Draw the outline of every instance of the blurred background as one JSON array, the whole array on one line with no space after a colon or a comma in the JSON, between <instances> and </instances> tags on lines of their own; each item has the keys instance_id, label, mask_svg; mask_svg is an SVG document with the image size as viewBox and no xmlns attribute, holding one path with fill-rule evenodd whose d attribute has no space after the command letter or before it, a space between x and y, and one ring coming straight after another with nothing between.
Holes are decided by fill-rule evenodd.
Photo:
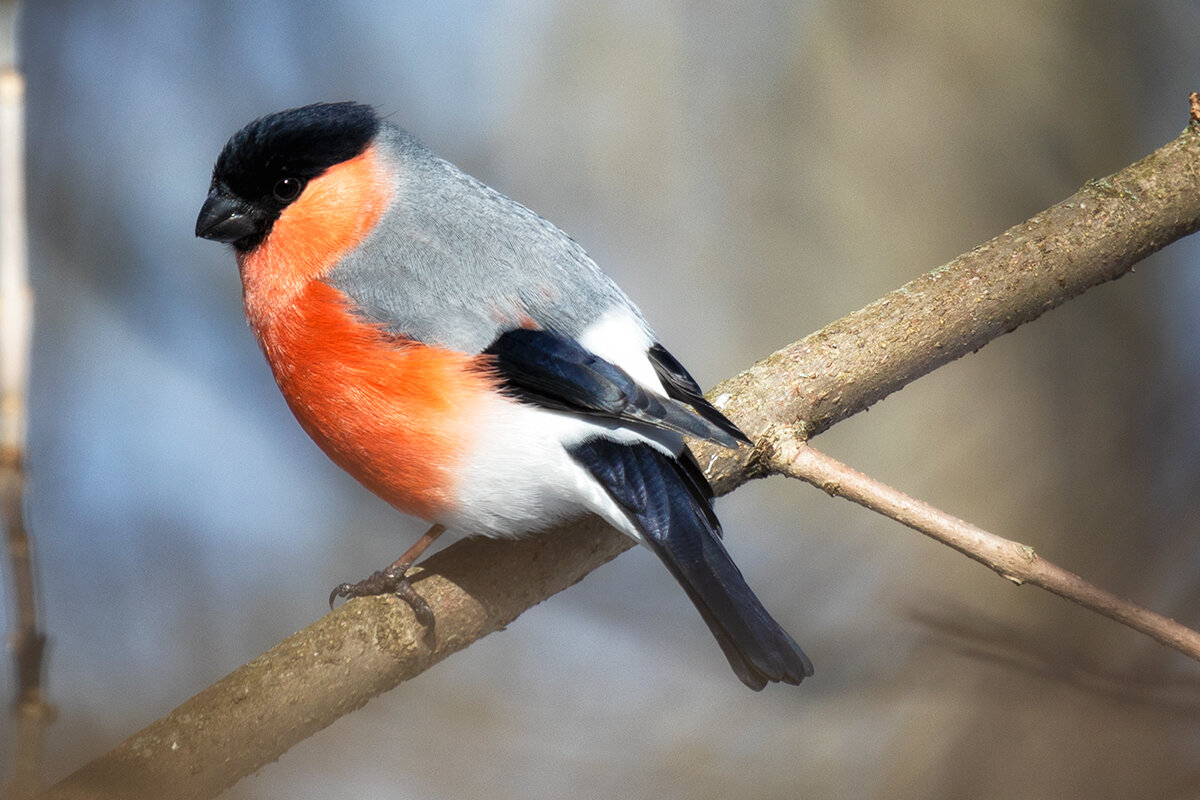
<instances>
[{"instance_id":1,"label":"blurred background","mask_svg":"<svg viewBox=\"0 0 1200 800\"><path fill-rule=\"evenodd\" d=\"M683 2L176 2L25 2L21 46L28 84L29 199L35 314L28 520L37 542L49 650L48 690L60 716L49 732L48 780L60 778L323 613L329 588L389 563L422 531L331 466L292 420L244 323L232 254L192 235L214 158L230 133L265 112L325 99L370 101L461 167L548 217L575 237L640 305L665 342L707 387L1164 144L1186 125L1188 90L1200 90L1200 5L1180 0L1020 0L986 5L934 0ZM233 789L227 797L501 798L580 797L730 798L1193 797L1200 791L1200 666L1130 631L1033 588L1017 588L957 554L807 486L779 479L749 485L719 503L733 553L767 606L813 657L818 672L801 687L750 693L735 679L690 603L648 553L633 551L491 636L333 725ZM832 455L1193 627L1200 624L1200 327L1200 249L1185 240L1112 283L917 383L815 440ZM10 729L0 732L0 764L9 764ZM0 685L11 694L11 662L3 659Z\"/></svg>"}]
</instances>

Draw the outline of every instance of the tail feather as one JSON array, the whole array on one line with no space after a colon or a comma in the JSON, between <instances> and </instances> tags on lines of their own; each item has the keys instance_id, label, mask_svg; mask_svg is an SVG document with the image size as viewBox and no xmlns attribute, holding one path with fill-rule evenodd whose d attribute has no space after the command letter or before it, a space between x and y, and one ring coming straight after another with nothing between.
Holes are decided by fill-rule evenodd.
<instances>
[{"instance_id":1,"label":"tail feather","mask_svg":"<svg viewBox=\"0 0 1200 800\"><path fill-rule=\"evenodd\" d=\"M655 542L651 547L684 588L721 647L734 671L745 684L758 691L769 682L799 684L802 679L813 674L812 663L798 645L767 612L748 585L718 539L710 537L699 552L678 552L695 549L674 547L672 541L659 548Z\"/></svg>"},{"instance_id":2,"label":"tail feather","mask_svg":"<svg viewBox=\"0 0 1200 800\"><path fill-rule=\"evenodd\" d=\"M706 495L681 462L646 444L627 445L604 438L593 438L571 448L571 455L597 478L640 527L646 542L684 589L713 634L737 676L749 687L760 691L769 681L796 684L813 673L812 663L796 643L765 610L722 545L719 525L710 507L711 494Z\"/></svg>"}]
</instances>

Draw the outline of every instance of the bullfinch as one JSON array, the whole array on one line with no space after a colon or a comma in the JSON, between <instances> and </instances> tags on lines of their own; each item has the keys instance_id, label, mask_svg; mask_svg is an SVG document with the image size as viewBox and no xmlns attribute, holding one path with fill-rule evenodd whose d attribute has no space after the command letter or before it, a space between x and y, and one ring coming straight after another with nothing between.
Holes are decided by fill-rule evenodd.
<instances>
[{"instance_id":1,"label":"bullfinch","mask_svg":"<svg viewBox=\"0 0 1200 800\"><path fill-rule=\"evenodd\" d=\"M408 600L423 621L430 622L429 608L404 578L407 570L440 532L513 538L591 512L653 552L681 585L707 624L739 679L756 691L770 682L798 683L813 672L810 660L754 595L723 545L710 486L684 440L685 435L733 448L750 443L747 437L703 396L695 380L659 342L638 309L571 238L532 211L462 172L366 105L345 102L310 105L263 116L232 136L215 162L211 184L196 224L196 236L232 245L242 280L245 314L283 394L301 426L332 460L397 509L434 523L429 532L391 566L356 584L341 584L330 598L394 592Z\"/></svg>"}]
</instances>

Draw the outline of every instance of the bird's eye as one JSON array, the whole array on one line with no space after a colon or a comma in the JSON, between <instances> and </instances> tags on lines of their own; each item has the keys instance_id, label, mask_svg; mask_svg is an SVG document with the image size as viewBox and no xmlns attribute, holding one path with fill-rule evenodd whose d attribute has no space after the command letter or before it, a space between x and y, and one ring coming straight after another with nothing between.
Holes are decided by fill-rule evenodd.
<instances>
[{"instance_id":1,"label":"bird's eye","mask_svg":"<svg viewBox=\"0 0 1200 800\"><path fill-rule=\"evenodd\" d=\"M288 203L296 199L299 195L303 187L302 183L299 179L291 177L286 177L277 181L273 188L273 195L279 202Z\"/></svg>"}]
</instances>

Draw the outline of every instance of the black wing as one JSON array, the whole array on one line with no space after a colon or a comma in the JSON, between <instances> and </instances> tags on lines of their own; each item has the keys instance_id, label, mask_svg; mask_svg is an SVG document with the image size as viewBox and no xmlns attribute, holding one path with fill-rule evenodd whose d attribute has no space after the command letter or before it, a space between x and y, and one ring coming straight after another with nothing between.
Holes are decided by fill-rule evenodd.
<instances>
[{"instance_id":1,"label":"black wing","mask_svg":"<svg viewBox=\"0 0 1200 800\"><path fill-rule=\"evenodd\" d=\"M749 440L700 397L710 414L674 399L661 397L646 391L625 371L588 351L573 339L547 330L518 328L503 333L482 352L491 358L494 369L503 382L503 389L521 400L550 408L637 422L715 442L728 447L736 447L738 442ZM724 425L713 422L712 414L721 420Z\"/></svg>"},{"instance_id":2,"label":"black wing","mask_svg":"<svg viewBox=\"0 0 1200 800\"><path fill-rule=\"evenodd\" d=\"M659 343L654 343L647 354L657 374L662 381L669 396L687 404L708 421L738 441L748 444L752 444L751 440L735 425L703 397L702 389L677 359Z\"/></svg>"}]
</instances>

